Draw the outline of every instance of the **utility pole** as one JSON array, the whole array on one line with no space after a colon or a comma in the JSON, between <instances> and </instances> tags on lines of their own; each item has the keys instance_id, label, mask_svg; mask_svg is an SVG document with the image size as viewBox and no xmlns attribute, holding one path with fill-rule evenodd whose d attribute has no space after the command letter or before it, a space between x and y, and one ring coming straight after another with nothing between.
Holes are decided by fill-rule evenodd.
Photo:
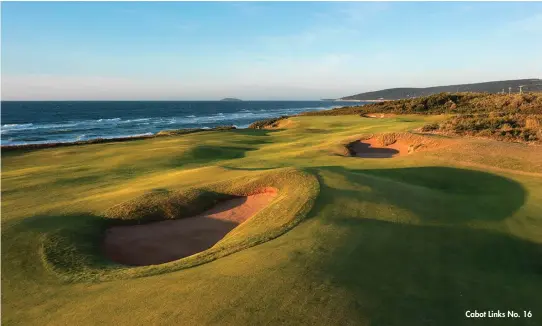
<instances>
[{"instance_id":1,"label":"utility pole","mask_svg":"<svg viewBox=\"0 0 542 326\"><path fill-rule=\"evenodd\" d=\"M518 86L519 90L519 94L522 94L523 93L522 88L523 90L523 87L540 86L542 86L542 84L531 84L529 85L520 85Z\"/></svg>"}]
</instances>

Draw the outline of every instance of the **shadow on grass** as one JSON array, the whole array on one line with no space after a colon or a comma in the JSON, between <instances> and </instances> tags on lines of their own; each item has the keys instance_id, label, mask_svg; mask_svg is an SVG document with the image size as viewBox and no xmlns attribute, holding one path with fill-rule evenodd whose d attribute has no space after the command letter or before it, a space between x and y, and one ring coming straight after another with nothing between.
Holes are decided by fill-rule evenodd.
<instances>
[{"instance_id":1,"label":"shadow on grass","mask_svg":"<svg viewBox=\"0 0 542 326\"><path fill-rule=\"evenodd\" d=\"M470 324L465 317L465 311L514 310L523 316L523 311L542 311L542 301L538 298L542 287L542 246L506 235L480 230L451 227L412 225L373 220L337 218L332 222L344 232L332 247L332 253L318 263L318 269L335 284L347 290L353 297L353 309L364 319L369 318L371 325L448 325L452 326ZM510 325L511 319L487 318L476 320L476 325ZM530 319L516 320L515 324L538 325L542 318L538 317Z\"/></svg>"},{"instance_id":2,"label":"shadow on grass","mask_svg":"<svg viewBox=\"0 0 542 326\"><path fill-rule=\"evenodd\" d=\"M245 157L246 152L255 150L258 148L243 146L220 146L198 145L183 153L181 156L177 157L170 161L170 166L178 166L207 163L215 162L225 160L239 159Z\"/></svg>"},{"instance_id":3,"label":"shadow on grass","mask_svg":"<svg viewBox=\"0 0 542 326\"><path fill-rule=\"evenodd\" d=\"M523 205L527 194L525 189L515 181L485 172L443 167L431 167L361 170L350 170L343 167L331 166L312 170L318 175L321 191L315 209L330 211L325 216L325 223L335 231L333 235L321 235L319 244L329 249L329 254L317 260L314 270L351 294L351 310L372 325L459 325L470 324L465 317L465 311L514 310L523 316L523 311L542 311L542 301L538 300L542 287L542 245L488 230L467 228L463 222L482 221L499 221L511 216ZM434 222L442 225L420 225L379 220L388 212L383 207L389 206L413 212L421 223ZM475 320L477 325L509 325L510 319L488 318ZM363 213L365 204L376 204L379 216L368 216ZM539 325L540 317L516 321L528 325ZM338 203L348 205L339 210Z\"/></svg>"},{"instance_id":4,"label":"shadow on grass","mask_svg":"<svg viewBox=\"0 0 542 326\"><path fill-rule=\"evenodd\" d=\"M236 129L234 133L238 134L253 136L264 137L276 132L280 130L274 129L253 129L245 128L243 129Z\"/></svg>"},{"instance_id":5,"label":"shadow on grass","mask_svg":"<svg viewBox=\"0 0 542 326\"><path fill-rule=\"evenodd\" d=\"M522 185L510 179L489 173L479 171L444 167L425 167L385 169L350 170L343 167L332 166L312 170L319 176L321 188L329 193L334 197L339 196L351 198L359 198L360 201L397 206L409 210L423 221L445 223L452 223L465 222L473 220L486 221L492 221L502 220L512 215L524 204L527 194ZM368 187L371 191L361 192L355 189L342 189L326 183L326 178L345 178L351 183L357 184L361 187ZM361 218L376 218L372 216L365 216Z\"/></svg>"},{"instance_id":6,"label":"shadow on grass","mask_svg":"<svg viewBox=\"0 0 542 326\"><path fill-rule=\"evenodd\" d=\"M79 214L55 215L42 215L30 217L12 224L8 223L3 231L3 236L11 239L9 249L2 248L2 254L7 263L2 265L2 272L10 277L35 278L42 269L35 269L36 246L40 247L40 259L50 267L68 272L73 271L80 271L90 267L103 270L120 267L105 258L101 249L104 232L111 222L97 215L85 213ZM9 275L14 272L21 275ZM31 270L29 266L35 266ZM17 242L12 240L18 238Z\"/></svg>"},{"instance_id":7,"label":"shadow on grass","mask_svg":"<svg viewBox=\"0 0 542 326\"><path fill-rule=\"evenodd\" d=\"M349 147L349 151L355 156L366 158L391 158L399 153L399 151L395 149L382 147L372 147L372 145L368 143L365 143L361 141L357 141L350 144Z\"/></svg>"},{"instance_id":8,"label":"shadow on grass","mask_svg":"<svg viewBox=\"0 0 542 326\"><path fill-rule=\"evenodd\" d=\"M210 219L202 219L192 225L187 219L209 210L216 214L240 205L246 201L246 197L205 190L196 190L186 194L171 191L164 188L156 188L145 194L112 207L100 215L86 213L58 215L40 215L27 218L14 223L8 223L2 235L11 238L26 234L27 238L40 239L40 248L41 259L48 268L67 274L81 274L92 270L102 272L113 269L128 268L128 266L118 264L113 261L129 265L143 265L163 263L181 258L209 248L216 243L240 223ZM111 227L147 224L168 220L185 220L185 230L193 230L193 234L187 231L185 241L182 246L170 249L172 239L150 235L146 235L147 243L136 233L127 233L108 247L104 247L105 232ZM24 252L27 245L23 240L14 244L20 249L10 249L10 253L17 256L16 252ZM125 246L122 241L130 240L134 247ZM222 205L216 205L235 198L235 202L228 202ZM8 268L7 272L17 270L17 268ZM162 235L168 233L162 228ZM153 249L147 249L150 243ZM114 258L112 262L106 256ZM178 240L172 244L179 244Z\"/></svg>"}]
</instances>

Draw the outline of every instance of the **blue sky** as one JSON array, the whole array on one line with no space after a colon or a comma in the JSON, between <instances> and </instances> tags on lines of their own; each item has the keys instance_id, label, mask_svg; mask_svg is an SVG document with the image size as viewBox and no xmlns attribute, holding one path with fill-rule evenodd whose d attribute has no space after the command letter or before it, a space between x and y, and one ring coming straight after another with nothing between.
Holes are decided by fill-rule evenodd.
<instances>
[{"instance_id":1,"label":"blue sky","mask_svg":"<svg viewBox=\"0 0 542 326\"><path fill-rule=\"evenodd\" d=\"M2 6L2 99L61 100L200 100L234 97L245 99L314 99L345 96L361 92L394 87L419 87L505 79L542 78L542 3L399 2L98 2L48 3L4 2Z\"/></svg>"}]
</instances>

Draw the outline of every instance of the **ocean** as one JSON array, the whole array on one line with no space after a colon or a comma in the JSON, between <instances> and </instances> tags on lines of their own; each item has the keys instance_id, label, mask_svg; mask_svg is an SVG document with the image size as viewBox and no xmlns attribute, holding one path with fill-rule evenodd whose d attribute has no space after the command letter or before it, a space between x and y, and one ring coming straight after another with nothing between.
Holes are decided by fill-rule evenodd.
<instances>
[{"instance_id":1,"label":"ocean","mask_svg":"<svg viewBox=\"0 0 542 326\"><path fill-rule=\"evenodd\" d=\"M307 111L323 110L338 107L359 105L365 103L322 101L243 101L239 102L217 101L85 101L80 101L1 101L1 145L12 145L69 142L102 138L114 138L154 134L162 130L193 128L210 128L221 125L233 125L239 128L245 128L254 121L285 115L291 115Z\"/></svg>"}]
</instances>

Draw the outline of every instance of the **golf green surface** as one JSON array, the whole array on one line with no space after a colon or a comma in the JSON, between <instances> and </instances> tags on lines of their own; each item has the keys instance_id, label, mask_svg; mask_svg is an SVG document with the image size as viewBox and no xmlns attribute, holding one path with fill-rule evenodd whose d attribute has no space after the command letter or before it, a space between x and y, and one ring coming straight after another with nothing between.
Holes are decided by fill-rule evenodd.
<instances>
[{"instance_id":1,"label":"golf green surface","mask_svg":"<svg viewBox=\"0 0 542 326\"><path fill-rule=\"evenodd\" d=\"M480 139L422 136L440 145L418 152L389 158L367 158L346 156L346 143L380 133L407 132L444 116L400 116L378 119L355 116L331 117L297 117L281 122L279 129L214 131L117 143L96 144L2 153L2 325L467 325L542 325L542 147ZM212 248L195 255L160 265L132 267L110 262L103 254L100 246L105 229L113 223L137 223L127 215L125 220L110 217L117 204L137 202L153 193L183 195L186 215L206 208L205 200L226 194L247 195L263 187L278 188L278 195L271 204L228 234ZM518 312L519 318L466 318L466 311ZM530 310L532 317L523 317Z\"/></svg>"}]
</instances>

